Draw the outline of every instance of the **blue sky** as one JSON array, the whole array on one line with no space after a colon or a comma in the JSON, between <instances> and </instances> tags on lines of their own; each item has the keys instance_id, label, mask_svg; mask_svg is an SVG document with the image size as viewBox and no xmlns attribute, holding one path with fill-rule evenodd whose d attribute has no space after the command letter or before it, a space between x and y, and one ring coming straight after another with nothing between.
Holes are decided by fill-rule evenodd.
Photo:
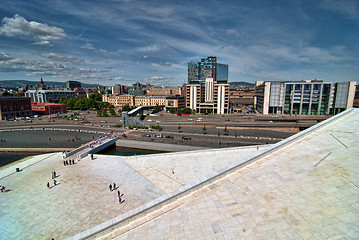
<instances>
[{"instance_id":1,"label":"blue sky","mask_svg":"<svg viewBox=\"0 0 359 240\"><path fill-rule=\"evenodd\" d=\"M209 56L217 56L219 63L229 64L229 82L239 81L254 82L258 80L276 81L289 80L319 79L332 82L359 81L359 0L353 0L224 0L183 0L179 1L167 0L75 0L2 0L0 7L0 80L22 79L29 80L59 81L75 80L85 83L96 83L108 86L119 84L130 85L136 82L149 83L158 86L179 86L187 82L187 63Z\"/></svg>"}]
</instances>

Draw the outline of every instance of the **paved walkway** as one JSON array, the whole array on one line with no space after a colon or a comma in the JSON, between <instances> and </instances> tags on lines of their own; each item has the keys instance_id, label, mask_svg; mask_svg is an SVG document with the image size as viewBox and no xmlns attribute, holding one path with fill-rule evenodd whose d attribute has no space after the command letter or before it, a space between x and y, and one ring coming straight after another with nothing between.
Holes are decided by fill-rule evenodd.
<instances>
[{"instance_id":1,"label":"paved walkway","mask_svg":"<svg viewBox=\"0 0 359 240\"><path fill-rule=\"evenodd\" d=\"M198 151L182 153L169 153L127 157L100 155L94 154L95 159L91 161L89 156L74 165L63 166L62 153L40 155L41 161L27 167L20 172L12 174L0 179L0 185L6 186L9 191L0 195L0 226L1 238L6 239L57 239L65 239L116 217L165 194L189 182L202 177L209 173L219 169L232 162L235 150L230 151L214 150L215 153L207 151ZM260 153L254 148L238 148L241 153L241 157L246 158ZM109 184L116 183L123 196L124 203L119 206L117 192L109 190ZM58 174L56 187L51 177L54 170ZM216 161L215 154L220 154L225 161ZM50 181L51 189L46 188L46 183ZM209 159L203 167L203 159Z\"/></svg>"}]
</instances>

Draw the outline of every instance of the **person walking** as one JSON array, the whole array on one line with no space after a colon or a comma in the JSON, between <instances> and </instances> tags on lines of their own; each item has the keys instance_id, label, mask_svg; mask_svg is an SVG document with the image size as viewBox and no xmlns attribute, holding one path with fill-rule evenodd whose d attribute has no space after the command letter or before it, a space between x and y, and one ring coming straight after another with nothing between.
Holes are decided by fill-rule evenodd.
<instances>
[{"instance_id":1,"label":"person walking","mask_svg":"<svg viewBox=\"0 0 359 240\"><path fill-rule=\"evenodd\" d=\"M53 180L55 187L57 185L57 181L55 179Z\"/></svg>"},{"instance_id":2,"label":"person walking","mask_svg":"<svg viewBox=\"0 0 359 240\"><path fill-rule=\"evenodd\" d=\"M116 183L113 184L113 189L116 190Z\"/></svg>"},{"instance_id":3,"label":"person walking","mask_svg":"<svg viewBox=\"0 0 359 240\"><path fill-rule=\"evenodd\" d=\"M120 191L118 189L118 197L122 196L121 195Z\"/></svg>"},{"instance_id":4,"label":"person walking","mask_svg":"<svg viewBox=\"0 0 359 240\"><path fill-rule=\"evenodd\" d=\"M112 185L110 183L109 188L111 192L112 190Z\"/></svg>"},{"instance_id":5,"label":"person walking","mask_svg":"<svg viewBox=\"0 0 359 240\"><path fill-rule=\"evenodd\" d=\"M50 189L50 184L51 183L47 182L47 188Z\"/></svg>"}]
</instances>

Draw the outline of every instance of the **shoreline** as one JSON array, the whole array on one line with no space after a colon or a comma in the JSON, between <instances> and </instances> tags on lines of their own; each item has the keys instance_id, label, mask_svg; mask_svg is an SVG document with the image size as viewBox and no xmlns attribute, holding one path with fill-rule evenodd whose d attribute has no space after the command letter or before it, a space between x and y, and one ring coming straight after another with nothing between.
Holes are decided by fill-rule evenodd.
<instances>
[{"instance_id":1,"label":"shoreline","mask_svg":"<svg viewBox=\"0 0 359 240\"><path fill-rule=\"evenodd\" d=\"M76 148L0 148L0 152L25 152L32 153L36 152L43 153L60 152L65 151L71 151Z\"/></svg>"}]
</instances>

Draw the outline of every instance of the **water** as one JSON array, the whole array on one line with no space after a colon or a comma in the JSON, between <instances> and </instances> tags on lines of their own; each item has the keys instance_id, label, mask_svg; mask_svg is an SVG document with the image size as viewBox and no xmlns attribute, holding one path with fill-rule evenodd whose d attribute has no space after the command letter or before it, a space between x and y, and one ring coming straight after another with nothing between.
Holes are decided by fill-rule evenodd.
<instances>
[{"instance_id":1,"label":"water","mask_svg":"<svg viewBox=\"0 0 359 240\"><path fill-rule=\"evenodd\" d=\"M126 156L143 155L152 154L163 153L162 151L158 151L141 149L131 148L127 148L116 146L117 147L108 148L98 153L100 154L109 155L122 156Z\"/></svg>"},{"instance_id":2,"label":"water","mask_svg":"<svg viewBox=\"0 0 359 240\"><path fill-rule=\"evenodd\" d=\"M118 147L114 147L112 148L108 148L101 152L98 153L100 154L109 155L122 156L126 156L143 155L150 154L163 153L160 151L149 150L130 148ZM26 158L44 153L14 152L10 152L12 153L0 153L0 167L2 167L8 164L14 163L23 159Z\"/></svg>"},{"instance_id":3,"label":"water","mask_svg":"<svg viewBox=\"0 0 359 240\"><path fill-rule=\"evenodd\" d=\"M43 153L36 153L30 152L32 153L24 152L17 152L5 153L1 152L0 155L0 167L4 166L11 163L18 161L25 158L41 154Z\"/></svg>"}]
</instances>

